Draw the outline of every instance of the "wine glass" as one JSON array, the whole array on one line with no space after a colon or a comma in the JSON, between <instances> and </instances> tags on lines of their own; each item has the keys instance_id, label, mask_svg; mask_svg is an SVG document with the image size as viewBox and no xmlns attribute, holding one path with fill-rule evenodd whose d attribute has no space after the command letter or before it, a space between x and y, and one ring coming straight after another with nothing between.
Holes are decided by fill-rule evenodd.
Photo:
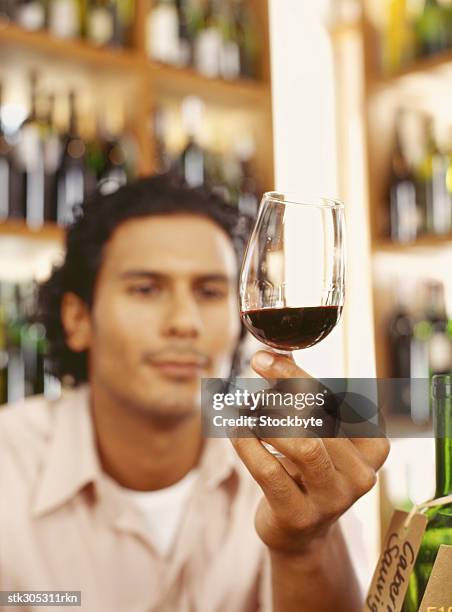
<instances>
[{"instance_id":1,"label":"wine glass","mask_svg":"<svg viewBox=\"0 0 452 612\"><path fill-rule=\"evenodd\" d=\"M259 340L279 353L291 355L293 351L313 346L326 338L338 323L343 309L345 277L344 230L344 205L339 201L321 197L298 201L282 193L270 192L264 194L255 225L247 245L240 276L240 309L242 320L249 331Z\"/></svg>"}]
</instances>

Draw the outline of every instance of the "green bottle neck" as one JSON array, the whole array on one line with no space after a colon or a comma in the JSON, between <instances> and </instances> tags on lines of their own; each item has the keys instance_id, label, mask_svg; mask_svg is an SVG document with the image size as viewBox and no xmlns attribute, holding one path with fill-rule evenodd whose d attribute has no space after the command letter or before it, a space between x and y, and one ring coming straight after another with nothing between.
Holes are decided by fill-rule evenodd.
<instances>
[{"instance_id":1,"label":"green bottle neck","mask_svg":"<svg viewBox=\"0 0 452 612\"><path fill-rule=\"evenodd\" d=\"M452 494L452 398L437 401L434 414L435 420L436 442L436 497L441 497Z\"/></svg>"}]
</instances>

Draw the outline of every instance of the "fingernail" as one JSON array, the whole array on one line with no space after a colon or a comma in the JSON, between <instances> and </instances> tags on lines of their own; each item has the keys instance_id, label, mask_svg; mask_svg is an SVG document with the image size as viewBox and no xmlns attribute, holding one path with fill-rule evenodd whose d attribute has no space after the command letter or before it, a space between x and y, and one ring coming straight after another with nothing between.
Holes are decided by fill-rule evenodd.
<instances>
[{"instance_id":1,"label":"fingernail","mask_svg":"<svg viewBox=\"0 0 452 612\"><path fill-rule=\"evenodd\" d=\"M259 367L264 369L268 369L269 368L273 365L274 361L274 357L271 353L265 352L258 352L255 357L255 364Z\"/></svg>"}]
</instances>

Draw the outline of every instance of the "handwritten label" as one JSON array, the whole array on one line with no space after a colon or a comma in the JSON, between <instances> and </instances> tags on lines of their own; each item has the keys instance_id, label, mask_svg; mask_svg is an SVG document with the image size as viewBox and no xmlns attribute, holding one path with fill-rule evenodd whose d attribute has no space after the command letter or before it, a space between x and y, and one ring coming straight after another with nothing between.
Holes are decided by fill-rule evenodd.
<instances>
[{"instance_id":1,"label":"handwritten label","mask_svg":"<svg viewBox=\"0 0 452 612\"><path fill-rule=\"evenodd\" d=\"M400 511L396 511L393 516L384 542L382 554L379 559L365 603L364 612L400 612L408 586L409 577L415 562L427 523L427 518L421 514L415 514L405 528L407 513Z\"/></svg>"},{"instance_id":2,"label":"handwritten label","mask_svg":"<svg viewBox=\"0 0 452 612\"><path fill-rule=\"evenodd\" d=\"M452 546L441 545L438 552L419 610L419 612L452 612Z\"/></svg>"}]
</instances>

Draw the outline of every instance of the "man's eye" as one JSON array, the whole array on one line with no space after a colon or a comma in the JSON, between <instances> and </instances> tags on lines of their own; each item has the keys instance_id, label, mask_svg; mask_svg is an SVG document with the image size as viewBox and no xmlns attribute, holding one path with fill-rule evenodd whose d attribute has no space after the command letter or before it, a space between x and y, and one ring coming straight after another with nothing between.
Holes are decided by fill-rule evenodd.
<instances>
[{"instance_id":1,"label":"man's eye","mask_svg":"<svg viewBox=\"0 0 452 612\"><path fill-rule=\"evenodd\" d=\"M137 285L128 288L128 292L135 295L144 296L156 295L161 289L156 285Z\"/></svg>"},{"instance_id":2,"label":"man's eye","mask_svg":"<svg viewBox=\"0 0 452 612\"><path fill-rule=\"evenodd\" d=\"M202 296L201 297L209 299L221 299L225 297L226 296L226 292L225 290L221 288L209 287L201 287L198 289L198 293Z\"/></svg>"}]
</instances>

